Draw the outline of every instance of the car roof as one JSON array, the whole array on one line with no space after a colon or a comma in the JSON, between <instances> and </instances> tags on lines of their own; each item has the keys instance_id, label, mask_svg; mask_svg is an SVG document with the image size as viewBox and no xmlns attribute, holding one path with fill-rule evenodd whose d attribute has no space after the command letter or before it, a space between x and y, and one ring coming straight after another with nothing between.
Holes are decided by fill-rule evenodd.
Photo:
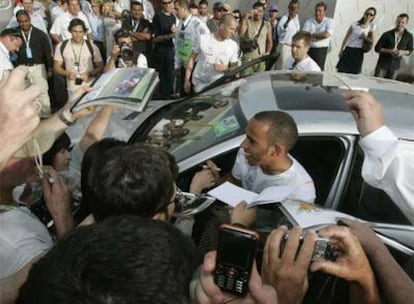
<instances>
[{"instance_id":1,"label":"car roof","mask_svg":"<svg viewBox=\"0 0 414 304\"><path fill-rule=\"evenodd\" d=\"M240 105L247 120L251 118L258 112L265 110L284 110L293 116L298 126L299 132L303 134L324 131L332 133L358 134L355 122L341 94L346 90L362 90L370 92L382 106L385 124L390 127L397 136L403 139L414 140L414 86L409 84L391 80L360 75L355 75L336 73L306 73L271 71L256 74L247 79L240 85L239 94Z\"/></svg>"}]
</instances>

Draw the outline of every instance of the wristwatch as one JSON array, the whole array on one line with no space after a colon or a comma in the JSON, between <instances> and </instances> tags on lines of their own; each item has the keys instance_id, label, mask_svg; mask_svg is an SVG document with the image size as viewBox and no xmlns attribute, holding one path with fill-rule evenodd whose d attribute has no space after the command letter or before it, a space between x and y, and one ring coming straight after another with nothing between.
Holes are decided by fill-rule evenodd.
<instances>
[{"instance_id":1,"label":"wristwatch","mask_svg":"<svg viewBox=\"0 0 414 304\"><path fill-rule=\"evenodd\" d=\"M62 110L59 110L58 115L59 120L65 124L65 125L70 126L74 124L75 123L75 119L74 121L72 114L69 110L64 109L60 109Z\"/></svg>"}]
</instances>

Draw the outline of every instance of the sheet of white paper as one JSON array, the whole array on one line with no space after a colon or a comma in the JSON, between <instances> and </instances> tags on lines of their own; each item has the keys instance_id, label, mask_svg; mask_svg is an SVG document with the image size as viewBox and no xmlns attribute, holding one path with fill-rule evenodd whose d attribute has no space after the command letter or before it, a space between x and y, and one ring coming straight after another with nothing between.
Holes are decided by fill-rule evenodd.
<instances>
[{"instance_id":1,"label":"sheet of white paper","mask_svg":"<svg viewBox=\"0 0 414 304\"><path fill-rule=\"evenodd\" d=\"M214 197L219 200L233 207L234 207L243 200L249 203L255 200L258 195L259 194L244 189L233 184L229 182L225 182L219 186L209 191L207 194Z\"/></svg>"},{"instance_id":2,"label":"sheet of white paper","mask_svg":"<svg viewBox=\"0 0 414 304\"><path fill-rule=\"evenodd\" d=\"M291 193L292 191L292 187L288 186L278 186L276 187L270 187L266 188L255 198L253 203L251 204L254 205L259 205L277 202L281 202L285 200Z\"/></svg>"}]
</instances>

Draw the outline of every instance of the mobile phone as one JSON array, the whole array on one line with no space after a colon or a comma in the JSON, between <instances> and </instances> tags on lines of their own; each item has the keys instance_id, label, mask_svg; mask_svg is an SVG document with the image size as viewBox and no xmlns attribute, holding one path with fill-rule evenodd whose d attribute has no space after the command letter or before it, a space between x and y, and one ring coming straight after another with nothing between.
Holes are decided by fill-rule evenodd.
<instances>
[{"instance_id":1,"label":"mobile phone","mask_svg":"<svg viewBox=\"0 0 414 304\"><path fill-rule=\"evenodd\" d=\"M251 273L252 267L256 252L256 248L259 237L257 232L225 224L220 226L219 233L217 258L214 279L215 283L224 291L229 292L238 296L245 296L248 291L248 283Z\"/></svg>"},{"instance_id":2,"label":"mobile phone","mask_svg":"<svg viewBox=\"0 0 414 304\"><path fill-rule=\"evenodd\" d=\"M334 261L337 257L337 252L333 249L329 243L329 240L322 238L318 237L315 242L314 250L312 256L311 261L325 260L329 260ZM281 255L283 251L287 240L287 235L282 241L280 245L280 253ZM301 247L303 242L303 238L301 237L299 241L299 244L298 249L296 255L297 256Z\"/></svg>"}]
</instances>

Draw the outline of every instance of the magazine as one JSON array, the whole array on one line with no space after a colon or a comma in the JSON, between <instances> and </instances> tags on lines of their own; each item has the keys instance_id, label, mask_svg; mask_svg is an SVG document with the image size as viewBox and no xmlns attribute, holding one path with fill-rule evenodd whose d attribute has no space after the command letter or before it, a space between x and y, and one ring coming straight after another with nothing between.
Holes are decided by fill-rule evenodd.
<instances>
[{"instance_id":1,"label":"magazine","mask_svg":"<svg viewBox=\"0 0 414 304\"><path fill-rule=\"evenodd\" d=\"M158 82L158 73L153 69L131 67L133 68L118 68L107 72L98 77L94 82L92 86L93 90L87 93L78 101L72 106L71 111L75 112L84 108L95 105L106 105L111 104L130 109L137 112L142 112L145 108Z\"/></svg>"},{"instance_id":2,"label":"magazine","mask_svg":"<svg viewBox=\"0 0 414 304\"><path fill-rule=\"evenodd\" d=\"M326 209L316 204L297 201L290 200L286 200L280 204L280 209L283 213L293 225L298 225L305 229L312 228L312 229L324 227L324 226L337 224L337 218L339 217L357 220L357 218L347 214L337 211L329 209Z\"/></svg>"}]
</instances>

